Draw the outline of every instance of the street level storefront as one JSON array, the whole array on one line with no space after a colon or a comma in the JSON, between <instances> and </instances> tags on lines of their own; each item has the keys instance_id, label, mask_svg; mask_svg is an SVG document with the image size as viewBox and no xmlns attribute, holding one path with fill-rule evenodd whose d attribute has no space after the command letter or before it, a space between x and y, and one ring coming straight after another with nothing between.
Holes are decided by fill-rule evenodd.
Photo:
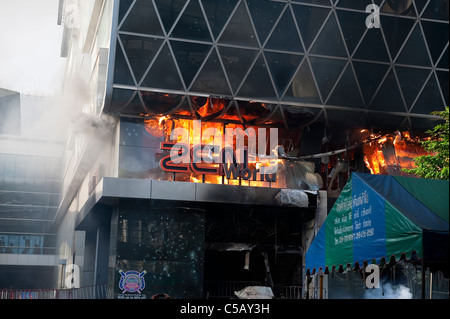
<instances>
[{"instance_id":1,"label":"street level storefront","mask_svg":"<svg viewBox=\"0 0 450 319\"><path fill-rule=\"evenodd\" d=\"M428 269L432 272L440 271L448 279L449 261L449 248L448 243L449 229L448 222L449 218L448 181L429 180L416 178L373 175L354 173L339 197L306 254L306 265L308 274L316 272L332 273L363 269L372 264L376 264L382 269L390 267L400 261L407 261L417 266L422 272L421 280L425 279L425 270ZM426 282L422 282L423 290Z\"/></svg>"}]
</instances>

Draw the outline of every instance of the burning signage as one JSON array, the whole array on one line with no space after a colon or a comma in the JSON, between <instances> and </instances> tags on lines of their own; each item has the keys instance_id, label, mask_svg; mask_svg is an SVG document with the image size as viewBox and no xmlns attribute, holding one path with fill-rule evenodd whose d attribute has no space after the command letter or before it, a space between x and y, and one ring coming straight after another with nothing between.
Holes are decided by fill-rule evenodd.
<instances>
[{"instance_id":1,"label":"burning signage","mask_svg":"<svg viewBox=\"0 0 450 319\"><path fill-rule=\"evenodd\" d=\"M224 176L228 179L236 180L240 178L247 181L276 182L276 174L279 162L277 153L278 143L278 130L274 128L249 128L245 129L235 126L227 127L221 130L218 126L203 125L201 121L191 121L193 126L185 127L175 127L170 134L170 141L161 142L161 150L167 152L160 162L160 166L163 171L177 173L191 173L195 174ZM267 144L269 144L270 153L268 154Z\"/></svg>"}]
</instances>

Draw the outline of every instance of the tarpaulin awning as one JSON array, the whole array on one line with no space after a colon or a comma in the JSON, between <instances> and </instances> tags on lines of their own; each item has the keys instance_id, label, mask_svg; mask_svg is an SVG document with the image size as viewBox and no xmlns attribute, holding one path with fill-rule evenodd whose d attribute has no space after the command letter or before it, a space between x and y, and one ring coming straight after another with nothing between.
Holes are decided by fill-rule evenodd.
<instances>
[{"instance_id":1,"label":"tarpaulin awning","mask_svg":"<svg viewBox=\"0 0 450 319\"><path fill-rule=\"evenodd\" d=\"M387 263L393 256L397 261L404 255L408 260L414 252L418 258L432 262L448 262L449 254L449 182L445 181L393 176L376 175L353 173L307 251L305 261L307 272L322 270L349 266L353 268L357 265L362 268L364 262L379 264L383 258Z\"/></svg>"}]
</instances>

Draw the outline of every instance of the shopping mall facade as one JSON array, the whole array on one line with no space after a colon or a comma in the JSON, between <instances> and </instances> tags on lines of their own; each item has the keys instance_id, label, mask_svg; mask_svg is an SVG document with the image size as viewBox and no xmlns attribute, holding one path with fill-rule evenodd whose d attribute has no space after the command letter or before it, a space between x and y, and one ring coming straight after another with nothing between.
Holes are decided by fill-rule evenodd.
<instances>
[{"instance_id":1,"label":"shopping mall facade","mask_svg":"<svg viewBox=\"0 0 450 319\"><path fill-rule=\"evenodd\" d=\"M430 112L444 109L448 104L449 40L448 0L303 0L104 0L88 1L62 0L58 20L64 30L61 56L67 59L66 93L68 106L75 115L60 163L58 201L47 220L46 231L54 248L47 283L53 288L68 287L73 268L76 283L83 287L106 285L108 298L150 298L159 293L175 298L209 298L232 297L225 289L230 284L235 291L246 286L271 286L277 296L302 287L304 275L304 254L333 202L351 172L369 172L361 146L368 132L374 134L404 132L419 136L439 122ZM214 147L231 128L236 136L227 147ZM271 156L277 170L263 175L262 170ZM5 218L0 233L12 233ZM181 164L172 158L174 154L183 160Z\"/></svg>"}]
</instances>

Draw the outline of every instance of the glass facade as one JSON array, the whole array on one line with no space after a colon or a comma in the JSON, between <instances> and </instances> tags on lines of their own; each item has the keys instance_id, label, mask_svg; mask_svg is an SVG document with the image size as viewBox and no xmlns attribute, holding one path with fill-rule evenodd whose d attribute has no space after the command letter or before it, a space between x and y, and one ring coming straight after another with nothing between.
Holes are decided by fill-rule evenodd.
<instances>
[{"instance_id":1,"label":"glass facade","mask_svg":"<svg viewBox=\"0 0 450 319\"><path fill-rule=\"evenodd\" d=\"M55 254L55 236L52 229L53 220L59 204L60 172L60 158L14 154L0 154L0 253L21 254Z\"/></svg>"},{"instance_id":2,"label":"glass facade","mask_svg":"<svg viewBox=\"0 0 450 319\"><path fill-rule=\"evenodd\" d=\"M302 1L270 0L121 0L120 4L112 100L106 111L127 114L154 116L172 114L203 118L195 99L200 96L221 99L228 106L206 119L213 120L222 117L228 112L236 112L240 122L254 124L255 120L272 123L271 116L275 116L290 130L294 124L303 127L317 121L326 123L329 129L351 128L355 126L393 130L405 127L419 133L435 125L429 114L448 105L448 71L449 32L448 0L306 0ZM380 28L368 28L365 23L371 13L365 11L369 4L374 4L380 9ZM249 101L262 103L268 112L251 119L245 118L245 108ZM288 123L292 116L298 116L292 123Z\"/></svg>"}]
</instances>

